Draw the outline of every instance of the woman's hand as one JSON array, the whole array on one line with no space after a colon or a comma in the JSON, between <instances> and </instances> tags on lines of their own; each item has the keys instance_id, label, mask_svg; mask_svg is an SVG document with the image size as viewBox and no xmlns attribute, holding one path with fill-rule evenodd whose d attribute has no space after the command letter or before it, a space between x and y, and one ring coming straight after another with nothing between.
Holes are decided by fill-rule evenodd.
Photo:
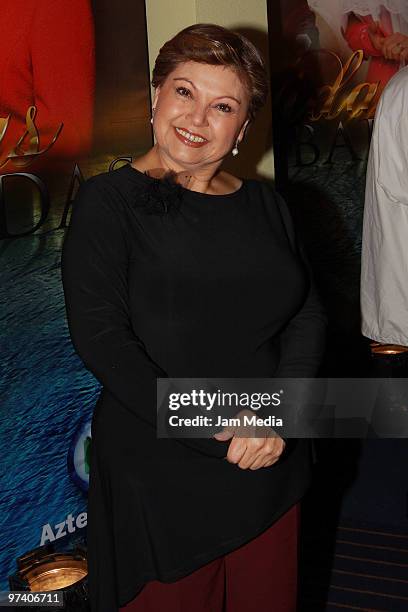
<instances>
[{"instance_id":1,"label":"woman's hand","mask_svg":"<svg viewBox=\"0 0 408 612\"><path fill-rule=\"evenodd\" d=\"M254 426L242 424L238 426L227 426L220 432L214 434L214 438L220 441L226 441L232 438L228 451L226 459L231 463L237 464L242 469L248 469L255 470L264 467L269 467L278 461L285 447L285 443L282 438L274 436L275 432L271 427L254 425ZM237 414L235 418L243 418L245 415L251 417L257 414L250 410L242 410Z\"/></svg>"},{"instance_id":2,"label":"woman's hand","mask_svg":"<svg viewBox=\"0 0 408 612\"><path fill-rule=\"evenodd\" d=\"M383 52L384 42L386 39L382 30L378 22L373 22L368 25L367 31L372 45L378 51Z\"/></svg>"},{"instance_id":3,"label":"woman's hand","mask_svg":"<svg viewBox=\"0 0 408 612\"><path fill-rule=\"evenodd\" d=\"M407 36L398 32L384 38L382 44L382 51L383 55L386 59L399 62L402 61L406 61L408 58L408 36Z\"/></svg>"}]
</instances>

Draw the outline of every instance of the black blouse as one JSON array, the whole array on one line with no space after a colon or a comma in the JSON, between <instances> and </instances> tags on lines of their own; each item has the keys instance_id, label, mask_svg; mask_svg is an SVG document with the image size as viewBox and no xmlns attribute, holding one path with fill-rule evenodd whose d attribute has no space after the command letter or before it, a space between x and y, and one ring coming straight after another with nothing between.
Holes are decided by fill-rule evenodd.
<instances>
[{"instance_id":1,"label":"black blouse","mask_svg":"<svg viewBox=\"0 0 408 612\"><path fill-rule=\"evenodd\" d=\"M273 467L245 471L225 460L229 443L210 439L157 439L156 434L156 377L310 377L316 374L323 349L325 317L297 245L286 206L276 192L264 183L247 179L236 192L226 195L207 195L151 178L127 165L87 180L78 192L63 249L62 266L68 321L73 344L85 365L103 385L92 419L91 465L88 504L88 568L92 611L113 612L134 598L149 580L174 581L256 537L301 498L310 481L311 457L309 440L298 440Z\"/></svg>"}]
</instances>

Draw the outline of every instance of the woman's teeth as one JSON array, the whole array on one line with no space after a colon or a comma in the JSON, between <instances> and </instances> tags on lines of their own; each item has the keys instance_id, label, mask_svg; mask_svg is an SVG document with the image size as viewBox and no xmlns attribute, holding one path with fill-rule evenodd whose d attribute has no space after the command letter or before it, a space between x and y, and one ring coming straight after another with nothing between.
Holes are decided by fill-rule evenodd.
<instances>
[{"instance_id":1,"label":"woman's teeth","mask_svg":"<svg viewBox=\"0 0 408 612\"><path fill-rule=\"evenodd\" d=\"M203 142L207 141L205 139L198 136L195 136L189 132L179 128L175 128L177 132L185 138L193 142Z\"/></svg>"}]
</instances>

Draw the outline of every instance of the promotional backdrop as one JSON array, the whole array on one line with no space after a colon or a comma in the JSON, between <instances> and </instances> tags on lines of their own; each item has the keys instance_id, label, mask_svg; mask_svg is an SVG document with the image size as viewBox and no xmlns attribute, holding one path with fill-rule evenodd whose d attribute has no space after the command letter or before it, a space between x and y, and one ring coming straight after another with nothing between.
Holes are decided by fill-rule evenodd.
<instances>
[{"instance_id":1,"label":"promotional backdrop","mask_svg":"<svg viewBox=\"0 0 408 612\"><path fill-rule=\"evenodd\" d=\"M75 355L68 335L60 273L61 246L70 214L70 204L81 181L131 159L152 145L144 1L122 0L119 8L109 0L71 0L68 12L65 0L3 0L0 24L0 215L1 356L2 360L0 428L0 513L3 521L0 536L0 590L8 589L8 576L16 571L16 558L39 545L85 537L90 421L99 386ZM376 103L385 83L400 67L397 61L384 67L373 53L364 30L378 20L385 33L406 28L406 15L381 10L374 15L342 10L353 3L334 0L270 0L269 5L270 61L272 76L274 133L277 187L287 198L302 234L329 317L329 342L322 375L364 377L368 372L369 352L359 328L359 281L362 213L366 162ZM400 468L408 462L406 440L378 447L350 442L346 449L329 440L327 446L330 473L322 475L326 497L321 506L312 497L313 507L326 510L328 491L335 491L343 516L398 526L408 523L406 491Z\"/></svg>"},{"instance_id":2,"label":"promotional backdrop","mask_svg":"<svg viewBox=\"0 0 408 612\"><path fill-rule=\"evenodd\" d=\"M392 76L403 66L403 62L385 60L374 47L370 34L386 36L396 32L408 34L408 4L403 2L344 0L272 0L268 3L270 51L272 78L274 148L277 188L287 199L305 245L329 319L327 350L320 375L336 377L373 376L369 341L361 336L359 295L361 242L366 167L376 105L384 87ZM346 522L385 527L408 528L408 484L403 466L408 460L408 442L404 440L335 440L319 441L320 461L318 465L315 490L310 494L310 509L318 522L330 518L333 529Z\"/></svg>"},{"instance_id":3,"label":"promotional backdrop","mask_svg":"<svg viewBox=\"0 0 408 612\"><path fill-rule=\"evenodd\" d=\"M149 83L144 2L121 0L120 11L108 0L99 0L93 8L88 0L71 0L68 12L65 0L3 0L0 25L0 226L1 346L2 371L1 384L0 436L2 452L0 463L0 513L2 520L0 539L0 590L8 590L8 576L16 571L16 558L45 543L84 538L86 530L86 494L88 482L90 421L99 386L74 353L68 334L60 272L61 247L70 214L70 204L80 182L92 175L105 171L151 147Z\"/></svg>"}]
</instances>

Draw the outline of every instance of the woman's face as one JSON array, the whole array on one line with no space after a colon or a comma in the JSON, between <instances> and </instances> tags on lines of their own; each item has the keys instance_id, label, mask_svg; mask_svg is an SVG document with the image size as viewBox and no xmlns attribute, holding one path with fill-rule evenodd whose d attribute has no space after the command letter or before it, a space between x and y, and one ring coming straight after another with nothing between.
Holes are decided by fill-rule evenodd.
<instances>
[{"instance_id":1,"label":"woman's face","mask_svg":"<svg viewBox=\"0 0 408 612\"><path fill-rule=\"evenodd\" d=\"M160 154L172 169L196 171L203 169L215 170L235 145L237 140L242 139L247 122L249 100L245 87L237 75L232 69L222 66L214 66L190 61L179 65L156 90L153 106L155 110L153 123L155 135Z\"/></svg>"}]
</instances>

